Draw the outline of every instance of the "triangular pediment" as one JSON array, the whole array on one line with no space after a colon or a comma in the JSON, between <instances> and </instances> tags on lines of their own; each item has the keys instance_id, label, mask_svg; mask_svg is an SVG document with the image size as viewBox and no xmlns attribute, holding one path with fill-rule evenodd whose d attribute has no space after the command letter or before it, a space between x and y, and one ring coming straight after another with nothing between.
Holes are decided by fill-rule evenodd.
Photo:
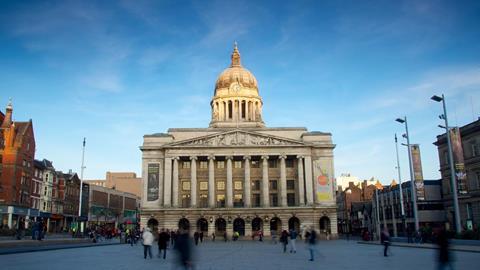
<instances>
[{"instance_id":1,"label":"triangular pediment","mask_svg":"<svg viewBox=\"0 0 480 270\"><path fill-rule=\"evenodd\" d=\"M198 147L218 147L241 146L301 146L305 145L303 142L286 138L253 132L240 130L235 130L226 132L218 133L206 136L199 137L181 141L169 144L168 146L177 147L181 146Z\"/></svg>"}]
</instances>

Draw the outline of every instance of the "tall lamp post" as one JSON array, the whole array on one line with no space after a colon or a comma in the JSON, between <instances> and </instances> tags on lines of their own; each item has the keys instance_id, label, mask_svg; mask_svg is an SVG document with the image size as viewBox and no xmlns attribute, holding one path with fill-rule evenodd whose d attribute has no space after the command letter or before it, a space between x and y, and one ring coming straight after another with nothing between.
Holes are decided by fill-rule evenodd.
<instances>
[{"instance_id":1,"label":"tall lamp post","mask_svg":"<svg viewBox=\"0 0 480 270\"><path fill-rule=\"evenodd\" d=\"M415 231L419 231L419 226L417 202L416 193L416 187L414 181L414 174L412 160L412 156L409 138L408 125L407 118L405 115L404 118L397 118L396 121L400 123L405 124L406 133L404 137L406 137L407 141L408 154L410 171L411 195L411 196L413 203L413 211L414 217Z\"/></svg>"},{"instance_id":2,"label":"tall lamp post","mask_svg":"<svg viewBox=\"0 0 480 270\"><path fill-rule=\"evenodd\" d=\"M402 226L402 230L405 235L406 228L405 215L403 200L403 193L401 176L401 172L399 158L398 147L398 143L397 136L395 133L395 144L396 148L397 168L398 173L400 200L401 210Z\"/></svg>"},{"instance_id":3,"label":"tall lamp post","mask_svg":"<svg viewBox=\"0 0 480 270\"><path fill-rule=\"evenodd\" d=\"M84 164L84 157L85 151L86 139L85 137L83 141L82 158L81 170L80 179L80 183L79 202L79 208L78 215L80 221L82 210L82 200L83 182L83 176L85 167ZM80 222L79 223L80 225Z\"/></svg>"},{"instance_id":4,"label":"tall lamp post","mask_svg":"<svg viewBox=\"0 0 480 270\"><path fill-rule=\"evenodd\" d=\"M451 190L453 197L454 213L455 223L455 227L456 233L461 233L461 224L460 219L458 199L457 188L457 183L455 179L455 173L453 161L453 154L450 136L450 129L448 124L448 120L446 107L444 94L443 93L441 97L436 95L432 96L431 99L437 102L442 102L443 106L443 114L438 116L445 121L445 126L438 125L445 129L446 133L448 149L448 153L450 172Z\"/></svg>"}]
</instances>

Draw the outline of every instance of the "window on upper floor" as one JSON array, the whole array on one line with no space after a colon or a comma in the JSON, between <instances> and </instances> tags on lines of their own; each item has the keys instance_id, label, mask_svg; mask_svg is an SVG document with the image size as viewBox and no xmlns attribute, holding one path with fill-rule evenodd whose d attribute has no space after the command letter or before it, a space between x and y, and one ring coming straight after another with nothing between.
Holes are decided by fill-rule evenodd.
<instances>
[{"instance_id":1,"label":"window on upper floor","mask_svg":"<svg viewBox=\"0 0 480 270\"><path fill-rule=\"evenodd\" d=\"M480 156L480 144L475 140L474 140L470 142L471 150L471 157L475 157Z\"/></svg>"},{"instance_id":2,"label":"window on upper floor","mask_svg":"<svg viewBox=\"0 0 480 270\"><path fill-rule=\"evenodd\" d=\"M278 160L276 159L270 159L269 158L268 163L269 168L277 168L278 166Z\"/></svg>"},{"instance_id":3,"label":"window on upper floor","mask_svg":"<svg viewBox=\"0 0 480 270\"><path fill-rule=\"evenodd\" d=\"M475 172L475 177L476 189L480 189L480 171L476 171L478 172Z\"/></svg>"},{"instance_id":4,"label":"window on upper floor","mask_svg":"<svg viewBox=\"0 0 480 270\"><path fill-rule=\"evenodd\" d=\"M225 167L225 162L223 161L217 161L217 168L220 169L224 169Z\"/></svg>"},{"instance_id":5,"label":"window on upper floor","mask_svg":"<svg viewBox=\"0 0 480 270\"><path fill-rule=\"evenodd\" d=\"M294 190L295 188L295 180L287 180L287 189L290 190Z\"/></svg>"},{"instance_id":6,"label":"window on upper floor","mask_svg":"<svg viewBox=\"0 0 480 270\"><path fill-rule=\"evenodd\" d=\"M242 161L234 161L234 168L242 168Z\"/></svg>"},{"instance_id":7,"label":"window on upper floor","mask_svg":"<svg viewBox=\"0 0 480 270\"><path fill-rule=\"evenodd\" d=\"M260 161L256 160L252 160L251 163L251 168L259 168L260 166Z\"/></svg>"},{"instance_id":8,"label":"window on upper floor","mask_svg":"<svg viewBox=\"0 0 480 270\"><path fill-rule=\"evenodd\" d=\"M183 161L182 164L182 168L185 169L189 169L190 167L190 162L188 161Z\"/></svg>"},{"instance_id":9,"label":"window on upper floor","mask_svg":"<svg viewBox=\"0 0 480 270\"><path fill-rule=\"evenodd\" d=\"M286 159L286 167L289 168L293 168L294 166L294 160L292 159Z\"/></svg>"},{"instance_id":10,"label":"window on upper floor","mask_svg":"<svg viewBox=\"0 0 480 270\"><path fill-rule=\"evenodd\" d=\"M295 198L295 193L287 193L287 205L290 206L294 206L296 205Z\"/></svg>"},{"instance_id":11,"label":"window on upper floor","mask_svg":"<svg viewBox=\"0 0 480 270\"><path fill-rule=\"evenodd\" d=\"M252 186L252 190L255 191L259 191L260 189L260 180L253 180L251 184Z\"/></svg>"},{"instance_id":12,"label":"window on upper floor","mask_svg":"<svg viewBox=\"0 0 480 270\"><path fill-rule=\"evenodd\" d=\"M208 162L206 161L200 161L199 167L201 168L199 169L207 169L208 167Z\"/></svg>"}]
</instances>

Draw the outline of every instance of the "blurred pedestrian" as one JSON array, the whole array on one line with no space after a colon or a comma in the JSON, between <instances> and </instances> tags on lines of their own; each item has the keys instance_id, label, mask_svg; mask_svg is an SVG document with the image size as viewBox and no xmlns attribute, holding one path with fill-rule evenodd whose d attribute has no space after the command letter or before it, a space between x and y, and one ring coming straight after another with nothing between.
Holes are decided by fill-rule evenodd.
<instances>
[{"instance_id":1,"label":"blurred pedestrian","mask_svg":"<svg viewBox=\"0 0 480 270\"><path fill-rule=\"evenodd\" d=\"M215 232L212 232L212 236L211 234L212 238L212 242L215 242L215 238L216 238Z\"/></svg>"},{"instance_id":2,"label":"blurred pedestrian","mask_svg":"<svg viewBox=\"0 0 480 270\"><path fill-rule=\"evenodd\" d=\"M228 239L227 238L227 233L225 230L223 234L224 240L226 243Z\"/></svg>"},{"instance_id":3,"label":"blurred pedestrian","mask_svg":"<svg viewBox=\"0 0 480 270\"><path fill-rule=\"evenodd\" d=\"M204 234L202 230L199 234L200 242L204 243L203 242Z\"/></svg>"},{"instance_id":4,"label":"blurred pedestrian","mask_svg":"<svg viewBox=\"0 0 480 270\"><path fill-rule=\"evenodd\" d=\"M154 237L152 233L150 232L150 228L146 227L148 228L145 228L144 232L142 235L144 250L144 259L148 258L147 257L147 252L149 256L151 260L152 258L152 252L151 247L153 243L154 239Z\"/></svg>"},{"instance_id":5,"label":"blurred pedestrian","mask_svg":"<svg viewBox=\"0 0 480 270\"><path fill-rule=\"evenodd\" d=\"M390 244L390 236L387 228L384 228L382 232L381 233L381 243L383 244L384 248L384 256L387 257L388 255L388 248Z\"/></svg>"},{"instance_id":6,"label":"blurred pedestrian","mask_svg":"<svg viewBox=\"0 0 480 270\"><path fill-rule=\"evenodd\" d=\"M195 231L194 236L195 245L197 246L199 241L199 232L197 231Z\"/></svg>"},{"instance_id":7,"label":"blurred pedestrian","mask_svg":"<svg viewBox=\"0 0 480 270\"><path fill-rule=\"evenodd\" d=\"M280 237L280 242L282 243L283 247L283 252L286 253L288 242L288 234L286 230L283 230Z\"/></svg>"},{"instance_id":8,"label":"blurred pedestrian","mask_svg":"<svg viewBox=\"0 0 480 270\"><path fill-rule=\"evenodd\" d=\"M445 229L442 227L438 233L437 239L437 243L439 247L438 252L438 269L441 270L446 269L448 265L448 267L453 270L453 267L450 261L449 246L449 241Z\"/></svg>"},{"instance_id":9,"label":"blurred pedestrian","mask_svg":"<svg viewBox=\"0 0 480 270\"><path fill-rule=\"evenodd\" d=\"M317 236L316 231L312 228L311 227L309 232L307 232L307 238L310 254L310 260L308 261L314 261L314 256L316 241Z\"/></svg>"},{"instance_id":10,"label":"blurred pedestrian","mask_svg":"<svg viewBox=\"0 0 480 270\"><path fill-rule=\"evenodd\" d=\"M158 244L159 250L158 257L160 257L163 250L163 259L166 259L166 257L167 243L169 242L169 238L170 238L169 234L162 228L160 233L158 237Z\"/></svg>"},{"instance_id":11,"label":"blurred pedestrian","mask_svg":"<svg viewBox=\"0 0 480 270\"><path fill-rule=\"evenodd\" d=\"M179 265L184 269L193 269L192 252L192 246L188 231L187 229L180 229L177 235L177 238L175 242L175 247L178 253Z\"/></svg>"},{"instance_id":12,"label":"blurred pedestrian","mask_svg":"<svg viewBox=\"0 0 480 270\"><path fill-rule=\"evenodd\" d=\"M292 228L289 233L290 239L290 253L296 253L296 239L298 235L297 230L296 232L295 228Z\"/></svg>"}]
</instances>

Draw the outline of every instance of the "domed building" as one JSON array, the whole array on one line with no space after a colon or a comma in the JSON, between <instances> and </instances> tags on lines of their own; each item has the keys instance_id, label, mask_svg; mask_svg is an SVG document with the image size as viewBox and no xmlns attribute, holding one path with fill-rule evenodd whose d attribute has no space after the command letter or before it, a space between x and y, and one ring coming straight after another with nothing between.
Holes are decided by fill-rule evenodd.
<instances>
[{"instance_id":1,"label":"domed building","mask_svg":"<svg viewBox=\"0 0 480 270\"><path fill-rule=\"evenodd\" d=\"M142 174L144 190L141 215L141 226L170 229L188 228L192 231L202 231L208 235L222 235L226 232L230 238L237 231L241 236L250 237L261 232L266 236L294 228L301 231L311 227L318 231L330 233L332 238L337 236L337 222L333 165L333 145L330 132L310 132L304 127L266 127L262 117L263 103L256 78L250 71L242 66L240 53L235 43L230 65L218 77L211 102L211 120L208 128L170 128L167 133L145 134L143 144L140 148L142 152Z\"/></svg>"}]
</instances>

